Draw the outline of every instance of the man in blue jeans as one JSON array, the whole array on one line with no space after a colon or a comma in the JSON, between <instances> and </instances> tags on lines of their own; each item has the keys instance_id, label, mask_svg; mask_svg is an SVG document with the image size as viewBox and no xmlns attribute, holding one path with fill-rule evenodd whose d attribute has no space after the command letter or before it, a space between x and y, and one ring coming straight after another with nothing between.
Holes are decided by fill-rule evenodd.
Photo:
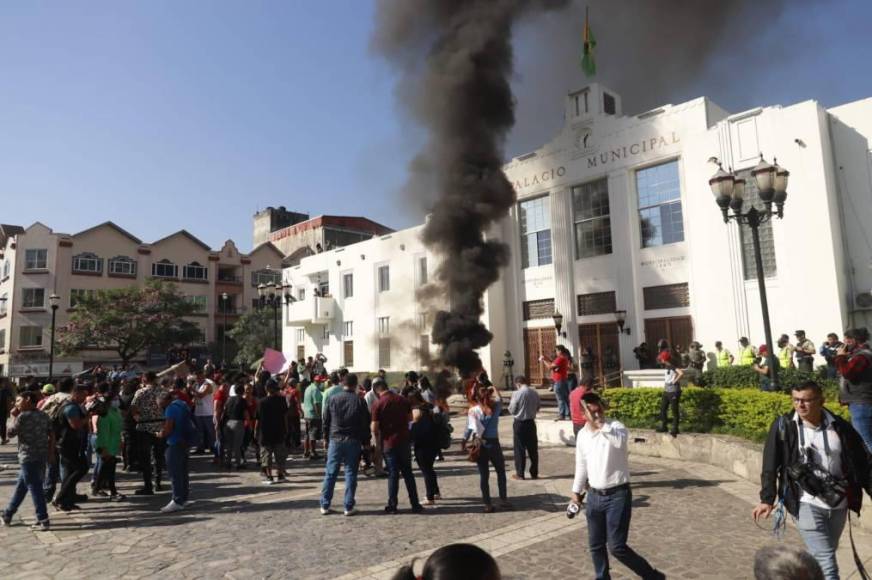
<instances>
[{"instance_id":1,"label":"man in blue jeans","mask_svg":"<svg viewBox=\"0 0 872 580\"><path fill-rule=\"evenodd\" d=\"M344 516L352 516L357 513L355 507L355 496L358 472L363 443L369 439L369 412L365 402L357 393L358 379L355 374L347 374L344 379L341 391L333 394L324 409L322 416L324 432L326 436L327 459L320 503L320 513L325 516L333 512L330 507L340 468L344 464L345 477Z\"/></svg>"},{"instance_id":2,"label":"man in blue jeans","mask_svg":"<svg viewBox=\"0 0 872 580\"><path fill-rule=\"evenodd\" d=\"M376 440L381 442L388 473L388 504L384 507L387 514L397 514L399 483L400 474L402 475L412 508L412 513L420 513L425 510L420 503L412 467L409 424L412 418L411 405L407 399L389 390L385 381L376 381L373 386L378 398L371 409L371 430Z\"/></svg>"},{"instance_id":3,"label":"man in blue jeans","mask_svg":"<svg viewBox=\"0 0 872 580\"><path fill-rule=\"evenodd\" d=\"M165 419L159 436L166 441L165 455L167 470L171 482L172 500L164 507L160 509L162 513L171 513L183 509L188 501L189 493L189 476L188 451L196 436L189 408L185 402L174 398L172 392L163 393L160 403L164 411Z\"/></svg>"},{"instance_id":4,"label":"man in blue jeans","mask_svg":"<svg viewBox=\"0 0 872 580\"><path fill-rule=\"evenodd\" d=\"M853 426L863 439L867 447L872 451L872 351L869 346L869 331L865 328L848 329L845 333L844 344L836 349L835 360L836 367L841 377L839 399L841 403L848 405Z\"/></svg>"},{"instance_id":5,"label":"man in blue jeans","mask_svg":"<svg viewBox=\"0 0 872 580\"><path fill-rule=\"evenodd\" d=\"M610 580L608 552L642 579L662 579L666 576L655 569L640 555L627 545L632 505L632 495L629 482L628 443L629 434L625 426L618 421L605 418L601 398L595 393L587 393L581 399L586 418L586 425L577 433L575 478L573 484L572 502L578 505L582 503L586 488L588 500L586 510L589 539L589 547L597 580Z\"/></svg>"},{"instance_id":6,"label":"man in blue jeans","mask_svg":"<svg viewBox=\"0 0 872 580\"><path fill-rule=\"evenodd\" d=\"M20 471L15 489L8 505L0 517L5 526L10 526L14 515L29 491L34 505L37 521L31 528L36 531L49 531L49 520L43 486L43 477L45 473L46 464L50 457L54 457L54 435L48 415L37 409L37 396L35 392L28 391L20 395L16 403L18 414L10 434L18 437L18 456Z\"/></svg>"}]
</instances>

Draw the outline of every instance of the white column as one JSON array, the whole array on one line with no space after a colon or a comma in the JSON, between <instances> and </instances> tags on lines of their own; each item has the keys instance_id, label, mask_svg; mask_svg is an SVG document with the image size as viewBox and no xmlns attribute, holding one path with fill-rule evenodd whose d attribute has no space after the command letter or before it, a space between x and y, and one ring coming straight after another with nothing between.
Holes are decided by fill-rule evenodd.
<instances>
[{"instance_id":1,"label":"white column","mask_svg":"<svg viewBox=\"0 0 872 580\"><path fill-rule=\"evenodd\" d=\"M563 326L562 331L567 337L558 337L558 343L567 347L576 359L579 353L578 340L578 327L575 304L574 268L574 242L571 197L569 188L563 187L551 192L551 220L552 262L554 270L555 310L563 315Z\"/></svg>"}]
</instances>

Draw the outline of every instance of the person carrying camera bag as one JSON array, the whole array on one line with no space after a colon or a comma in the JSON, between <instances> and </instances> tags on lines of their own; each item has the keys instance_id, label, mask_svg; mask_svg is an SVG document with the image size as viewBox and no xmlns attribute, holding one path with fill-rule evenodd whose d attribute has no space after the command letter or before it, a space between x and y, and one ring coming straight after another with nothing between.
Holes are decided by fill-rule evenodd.
<instances>
[{"instance_id":1,"label":"person carrying camera bag","mask_svg":"<svg viewBox=\"0 0 872 580\"><path fill-rule=\"evenodd\" d=\"M808 549L819 563L827 579L839 579L836 550L850 512L860 513L863 489L872 497L872 457L857 432L849 423L825 409L822 389L816 382L808 381L793 388L791 392L794 411L773 421L764 449L761 479L760 502L751 513L755 521L770 516L777 501L782 501L785 509L795 520L799 531ZM855 552L855 562L862 571L862 565Z\"/></svg>"}]
</instances>

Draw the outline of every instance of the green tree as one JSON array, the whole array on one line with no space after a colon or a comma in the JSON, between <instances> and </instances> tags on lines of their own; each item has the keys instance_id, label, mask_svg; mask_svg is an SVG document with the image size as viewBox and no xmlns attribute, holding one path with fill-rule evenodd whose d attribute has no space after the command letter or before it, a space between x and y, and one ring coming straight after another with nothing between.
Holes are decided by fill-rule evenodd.
<instances>
[{"instance_id":1,"label":"green tree","mask_svg":"<svg viewBox=\"0 0 872 580\"><path fill-rule=\"evenodd\" d=\"M268 308L263 310L253 309L245 312L238 320L232 329L228 330L227 337L233 339L238 349L233 362L240 364L250 363L262 357L266 348L274 348L274 323L272 309ZM281 350L281 333L279 339L279 350Z\"/></svg>"},{"instance_id":2,"label":"green tree","mask_svg":"<svg viewBox=\"0 0 872 580\"><path fill-rule=\"evenodd\" d=\"M87 348L116 351L125 364L148 348L166 349L172 346L188 346L201 335L198 325L184 318L198 313L198 307L178 292L174 284L152 279L143 287L132 287L98 291L93 294L80 297L68 324L58 329L57 343L62 354L70 355Z\"/></svg>"}]
</instances>

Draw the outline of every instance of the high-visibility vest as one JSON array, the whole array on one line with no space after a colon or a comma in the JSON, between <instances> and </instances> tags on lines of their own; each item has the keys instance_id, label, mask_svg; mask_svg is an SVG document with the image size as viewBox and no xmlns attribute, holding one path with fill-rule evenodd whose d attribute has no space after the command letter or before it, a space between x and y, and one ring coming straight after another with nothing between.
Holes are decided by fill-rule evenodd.
<instances>
[{"instance_id":1,"label":"high-visibility vest","mask_svg":"<svg viewBox=\"0 0 872 580\"><path fill-rule=\"evenodd\" d=\"M785 346L779 350L779 362L782 369L789 368L792 366L792 354L789 346Z\"/></svg>"},{"instance_id":2,"label":"high-visibility vest","mask_svg":"<svg viewBox=\"0 0 872 580\"><path fill-rule=\"evenodd\" d=\"M756 358L753 350L750 345L745 347L740 350L740 365L745 366L750 366L754 363Z\"/></svg>"},{"instance_id":3,"label":"high-visibility vest","mask_svg":"<svg viewBox=\"0 0 872 580\"><path fill-rule=\"evenodd\" d=\"M726 367L731 366L731 360L730 362L731 354L725 349L721 349L717 354L717 367Z\"/></svg>"}]
</instances>

